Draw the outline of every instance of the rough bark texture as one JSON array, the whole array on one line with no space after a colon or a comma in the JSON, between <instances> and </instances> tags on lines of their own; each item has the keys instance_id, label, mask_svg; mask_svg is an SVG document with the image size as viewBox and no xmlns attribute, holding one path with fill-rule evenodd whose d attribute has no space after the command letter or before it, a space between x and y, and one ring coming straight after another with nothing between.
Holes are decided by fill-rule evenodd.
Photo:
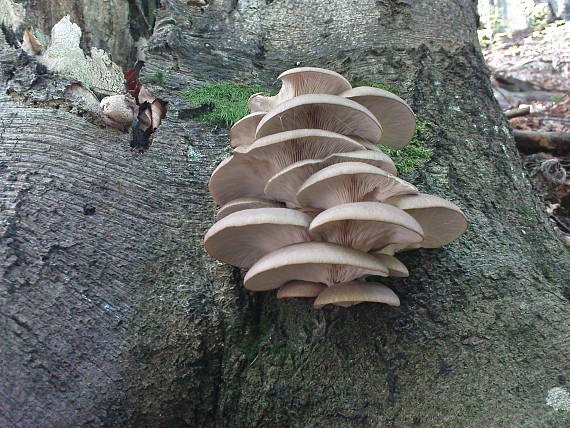
<instances>
[{"instance_id":1,"label":"rough bark texture","mask_svg":"<svg viewBox=\"0 0 570 428\"><path fill-rule=\"evenodd\" d=\"M525 178L506 122L494 99L475 37L475 5L469 0L422 1L252 0L220 0L202 8L188 6L184 0L163 0L147 54L146 77L159 70L165 73L166 86L152 89L170 102L168 115L148 152L141 156L128 151L128 136L100 127L95 118L61 100L66 81L56 76L37 76L35 67L2 41L2 84L0 140L0 311L2 346L0 350L0 426L112 426L185 427L318 426L345 427L566 426L570 414L548 407L546 397L553 387L565 387L570 372L569 258L555 238ZM469 229L462 239L442 249L409 252L401 257L412 273L409 278L388 281L403 301L399 309L373 304L315 311L307 301L277 301L271 293L251 296L242 289L240 272L212 260L202 249L202 236L213 221L214 205L206 190L210 172L229 151L227 129L177 118L185 103L176 92L208 79L271 85L278 73L297 64L329 67L350 77L364 77L398 87L435 140L433 159L423 168L405 176L424 191L445 197L459 204L469 218Z\"/></svg>"},{"instance_id":2,"label":"rough bark texture","mask_svg":"<svg viewBox=\"0 0 570 428\"><path fill-rule=\"evenodd\" d=\"M103 49L112 55L114 61L123 66L131 63L136 57L136 43L142 38L148 37L153 23L153 13L159 0L59 0L55 1L45 0L10 0L23 6L26 12L25 25L31 28L34 33L43 32L46 36L50 35L51 28L64 16L69 15L72 22L80 23L83 31L82 46L87 52L92 47Z\"/></svg>"}]
</instances>

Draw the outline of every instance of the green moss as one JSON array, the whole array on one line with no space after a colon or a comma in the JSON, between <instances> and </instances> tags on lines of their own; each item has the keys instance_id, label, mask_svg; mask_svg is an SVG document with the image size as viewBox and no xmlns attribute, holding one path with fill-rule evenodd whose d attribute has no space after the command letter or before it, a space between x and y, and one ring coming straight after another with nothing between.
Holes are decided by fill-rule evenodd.
<instances>
[{"instance_id":1,"label":"green moss","mask_svg":"<svg viewBox=\"0 0 570 428\"><path fill-rule=\"evenodd\" d=\"M409 172L420 167L431 158L432 150L432 138L428 133L429 122L419 121L416 125L416 131L414 136L409 144L403 148L399 150L394 149L384 145L378 145L388 156L390 156L399 172Z\"/></svg>"},{"instance_id":2,"label":"green moss","mask_svg":"<svg viewBox=\"0 0 570 428\"><path fill-rule=\"evenodd\" d=\"M185 98L195 107L199 107L205 105L211 105L211 111L206 112L196 117L197 120L212 123L223 123L230 126L249 113L247 106L247 102L250 96L256 93L264 92L263 88L258 85L240 85L230 82L213 82L206 85L181 92L181 95Z\"/></svg>"},{"instance_id":3,"label":"green moss","mask_svg":"<svg viewBox=\"0 0 570 428\"><path fill-rule=\"evenodd\" d=\"M531 209L531 208L526 205L522 205L521 208L521 210L527 221L533 224L535 224L537 221L536 216Z\"/></svg>"},{"instance_id":4,"label":"green moss","mask_svg":"<svg viewBox=\"0 0 570 428\"><path fill-rule=\"evenodd\" d=\"M148 78L148 80L156 84L163 86L166 84L166 75L163 71L158 71Z\"/></svg>"},{"instance_id":5,"label":"green moss","mask_svg":"<svg viewBox=\"0 0 570 428\"><path fill-rule=\"evenodd\" d=\"M350 83L354 87L364 86L368 86L386 90L395 94L399 96L401 96L398 90L393 87L390 86L382 83L376 82L371 81L365 78L357 78Z\"/></svg>"},{"instance_id":6,"label":"green moss","mask_svg":"<svg viewBox=\"0 0 570 428\"><path fill-rule=\"evenodd\" d=\"M551 267L547 265L543 265L542 268L542 272L545 278L551 281L554 281L557 277L555 270Z\"/></svg>"}]
</instances>

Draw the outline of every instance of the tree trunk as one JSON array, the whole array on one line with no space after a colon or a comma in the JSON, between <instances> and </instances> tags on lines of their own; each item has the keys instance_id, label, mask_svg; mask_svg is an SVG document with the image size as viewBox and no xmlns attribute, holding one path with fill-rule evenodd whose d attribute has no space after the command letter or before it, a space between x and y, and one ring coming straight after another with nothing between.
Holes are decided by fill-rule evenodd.
<instances>
[{"instance_id":1,"label":"tree trunk","mask_svg":"<svg viewBox=\"0 0 570 428\"><path fill-rule=\"evenodd\" d=\"M62 101L65 78L36 74L36 67L1 40L2 96L0 100L0 272L1 276L0 427L68 426L215 427L291 426L369 427L562 426L569 423L567 389L570 349L568 303L570 296L568 254L557 241L525 177L507 124L494 98L475 36L475 4L469 0L416 1L264 0L218 0L200 8L179 0L163 0L146 54L145 77L162 70L166 84L151 89L169 102L169 111L149 151L142 155L129 152L128 136L99 126L95 119ZM352 78L363 77L398 88L427 127L434 154L426 166L403 176L424 191L455 201L469 217L469 230L460 240L441 249L406 252L401 258L411 272L410 278L385 281L401 296L401 308L370 304L314 311L308 301L277 301L273 293L249 294L242 288L240 271L215 261L203 251L202 236L212 223L214 206L206 187L213 168L229 153L227 128L181 119L177 113L187 105L178 92L205 81L224 80L270 86L280 72L296 65L323 66Z\"/></svg>"}]
</instances>

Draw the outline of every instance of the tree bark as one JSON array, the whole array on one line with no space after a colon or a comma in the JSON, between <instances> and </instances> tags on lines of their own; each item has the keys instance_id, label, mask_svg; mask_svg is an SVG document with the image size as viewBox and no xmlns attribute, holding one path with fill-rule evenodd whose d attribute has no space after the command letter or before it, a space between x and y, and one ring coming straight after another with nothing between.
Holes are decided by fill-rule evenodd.
<instances>
[{"instance_id":1,"label":"tree bark","mask_svg":"<svg viewBox=\"0 0 570 428\"><path fill-rule=\"evenodd\" d=\"M128 136L101 127L95 119L62 100L65 78L38 74L34 65L1 41L2 84L0 142L0 265L1 269L0 426L19 427L52 426L221 427L283 426L308 427L565 426L569 412L555 409L548 397L554 388L567 388L570 349L568 308L570 267L568 255L555 237L525 177L507 123L493 96L475 35L476 9L471 0L413 1L265 0L219 0L200 8L175 0L163 0L147 51L143 79L161 70L165 75L165 87L151 86L154 93L169 102L169 111L148 152L140 156L129 151ZM423 190L455 201L469 217L469 229L460 240L441 249L408 252L400 257L411 272L410 278L387 280L403 300L400 309L371 304L315 311L307 301L277 301L273 293L249 294L241 287L241 272L211 259L202 248L203 234L213 222L214 205L206 189L210 172L229 153L228 129L179 118L178 111L188 107L178 92L206 81L227 80L272 86L278 73L296 65L328 67L351 78L363 77L397 87L434 139L432 161L403 177Z\"/></svg>"}]
</instances>

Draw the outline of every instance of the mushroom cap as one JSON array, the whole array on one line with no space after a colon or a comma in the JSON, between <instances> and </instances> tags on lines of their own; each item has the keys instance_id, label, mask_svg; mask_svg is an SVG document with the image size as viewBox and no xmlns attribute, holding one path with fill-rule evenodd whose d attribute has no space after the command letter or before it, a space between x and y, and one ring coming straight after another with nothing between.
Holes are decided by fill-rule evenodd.
<instances>
[{"instance_id":1,"label":"mushroom cap","mask_svg":"<svg viewBox=\"0 0 570 428\"><path fill-rule=\"evenodd\" d=\"M300 67L289 69L277 77L282 81L284 85L288 85L293 87L295 91L293 96L297 96L305 94L329 94L336 95L351 89L351 84L340 74L330 70L314 67Z\"/></svg>"},{"instance_id":2,"label":"mushroom cap","mask_svg":"<svg viewBox=\"0 0 570 428\"><path fill-rule=\"evenodd\" d=\"M324 167L321 159L309 159L294 163L280 171L269 179L265 185L264 192L267 196L280 201L284 201L299 206L297 199L297 194L298 190L307 178Z\"/></svg>"},{"instance_id":3,"label":"mushroom cap","mask_svg":"<svg viewBox=\"0 0 570 428\"><path fill-rule=\"evenodd\" d=\"M117 129L124 131L131 126L132 123L137 116L139 111L139 108L134 99L130 94L124 94L122 95L114 95L105 97L100 101L101 118L104 123Z\"/></svg>"},{"instance_id":4,"label":"mushroom cap","mask_svg":"<svg viewBox=\"0 0 570 428\"><path fill-rule=\"evenodd\" d=\"M330 208L317 215L312 221L309 228L309 234L313 240L329 242L366 252L383 248L392 243L415 243L423 241L423 232L421 227L412 216L393 206L378 202L359 202L338 205Z\"/></svg>"},{"instance_id":5,"label":"mushroom cap","mask_svg":"<svg viewBox=\"0 0 570 428\"><path fill-rule=\"evenodd\" d=\"M221 162L212 174L209 184L210 192L218 204L222 205L236 198L250 197L263 198L265 185L269 178L298 159L317 156L325 156L335 151L343 152L354 150L365 152L360 144L348 137L328 131L316 129L299 129L271 135L259 139L253 144L249 146L239 146L234 150L234 154Z\"/></svg>"},{"instance_id":6,"label":"mushroom cap","mask_svg":"<svg viewBox=\"0 0 570 428\"><path fill-rule=\"evenodd\" d=\"M216 220L218 221L230 214L243 210L247 209L268 208L282 208L285 206L279 202L271 201L266 199L256 198L238 198L229 202L220 208L216 214Z\"/></svg>"},{"instance_id":7,"label":"mushroom cap","mask_svg":"<svg viewBox=\"0 0 570 428\"><path fill-rule=\"evenodd\" d=\"M256 112L247 115L238 121L231 127L230 134L230 145L235 148L241 146L249 146L254 142L256 129L261 119L265 116L265 112Z\"/></svg>"},{"instance_id":8,"label":"mushroom cap","mask_svg":"<svg viewBox=\"0 0 570 428\"><path fill-rule=\"evenodd\" d=\"M326 167L327 166L343 162L360 162L375 166L395 176L398 175L397 170L391 158L379 149L377 151L365 150L358 150L346 153L339 153L333 154L323 160Z\"/></svg>"},{"instance_id":9,"label":"mushroom cap","mask_svg":"<svg viewBox=\"0 0 570 428\"><path fill-rule=\"evenodd\" d=\"M349 306L356 303L365 302L371 302L384 303L391 306L400 306L400 301L397 295L391 289L380 283L353 281L332 285L323 290L314 301L314 308L319 309L328 304L334 304L342 306Z\"/></svg>"},{"instance_id":10,"label":"mushroom cap","mask_svg":"<svg viewBox=\"0 0 570 428\"><path fill-rule=\"evenodd\" d=\"M316 160L307 160L294 163L283 169L269 179L265 186L264 192L269 196L277 200L288 201L298 205L297 196L297 192L304 182L314 173L328 166L343 162L353 162L357 161L376 166L391 173L391 171L396 172L396 168L390 158L382 152L374 152L366 150L358 150L353 152L343 153L335 153L320 161Z\"/></svg>"},{"instance_id":11,"label":"mushroom cap","mask_svg":"<svg viewBox=\"0 0 570 428\"><path fill-rule=\"evenodd\" d=\"M353 101L339 96L320 94L308 94L298 96L283 102L270 111L266 115L260 122L256 131L256 138L294 129L322 129L348 136L354 136L362 138L377 144L381 139L382 129L377 119L363 106Z\"/></svg>"},{"instance_id":12,"label":"mushroom cap","mask_svg":"<svg viewBox=\"0 0 570 428\"><path fill-rule=\"evenodd\" d=\"M383 201L394 196L405 194L418 194L417 189L409 183L396 177L377 167L360 162L344 162L329 166L311 175L303 184L297 192L297 200L303 206L327 209L336 205L353 202L372 201Z\"/></svg>"},{"instance_id":13,"label":"mushroom cap","mask_svg":"<svg viewBox=\"0 0 570 428\"><path fill-rule=\"evenodd\" d=\"M350 281L368 274L384 276L388 275L388 268L377 258L372 255L348 248L329 243L317 242L305 242L281 248L268 254L254 264L244 278L244 285L246 289L253 291L264 291L278 288L292 280L299 280L323 283L327 285L343 282Z\"/></svg>"},{"instance_id":14,"label":"mushroom cap","mask_svg":"<svg viewBox=\"0 0 570 428\"><path fill-rule=\"evenodd\" d=\"M376 255L383 254L392 256L397 253L410 250L417 249L422 247L422 243L416 243L414 244L391 244L373 253ZM395 276L394 274L390 276Z\"/></svg>"},{"instance_id":15,"label":"mushroom cap","mask_svg":"<svg viewBox=\"0 0 570 428\"><path fill-rule=\"evenodd\" d=\"M259 188L260 184L256 177L250 170L246 159L232 155L222 161L214 170L209 180L208 187L211 195L218 205L224 205L234 199L246 197L263 197L263 190Z\"/></svg>"},{"instance_id":16,"label":"mushroom cap","mask_svg":"<svg viewBox=\"0 0 570 428\"><path fill-rule=\"evenodd\" d=\"M259 208L239 211L231 214L214 224L205 235L204 244L206 251L215 258L226 263L247 269L264 256L282 247L309 240L307 229L311 221L311 217L298 211L285 208Z\"/></svg>"},{"instance_id":17,"label":"mushroom cap","mask_svg":"<svg viewBox=\"0 0 570 428\"><path fill-rule=\"evenodd\" d=\"M273 163L267 160L251 159L238 153L231 156L225 159L216 167L211 176L208 186L211 194L214 199L219 205L223 205L235 199L247 197L264 198L264 187L268 178L275 174L275 167Z\"/></svg>"},{"instance_id":18,"label":"mushroom cap","mask_svg":"<svg viewBox=\"0 0 570 428\"><path fill-rule=\"evenodd\" d=\"M261 111L266 112L272 109L280 103L296 96L307 94L328 94L337 95L350 89L351 85L345 78L336 72L320 68L310 67L301 67L288 70L282 73L278 78L282 83L282 87L277 95L269 97L258 94L252 95L248 101L248 106L252 112Z\"/></svg>"},{"instance_id":19,"label":"mushroom cap","mask_svg":"<svg viewBox=\"0 0 570 428\"><path fill-rule=\"evenodd\" d=\"M415 218L422 227L424 231L424 241L419 245L424 248L437 248L447 244L459 238L467 230L467 221L465 216L458 206L447 200L434 195L420 193L416 195L406 195L390 198L386 202L399 208L405 211Z\"/></svg>"},{"instance_id":20,"label":"mushroom cap","mask_svg":"<svg viewBox=\"0 0 570 428\"><path fill-rule=\"evenodd\" d=\"M399 260L395 256L379 253L374 252L370 254L372 254L378 258L386 265L389 270L389 277L405 277L409 276L409 272L406 266Z\"/></svg>"},{"instance_id":21,"label":"mushroom cap","mask_svg":"<svg viewBox=\"0 0 570 428\"><path fill-rule=\"evenodd\" d=\"M261 138L255 141L252 145L245 147L244 146L236 148L236 153L249 156L253 158L269 160L276 165L276 172L296 162L307 159L320 159L335 153L340 153L349 152L357 150L362 151L364 147L354 140L343 135L328 131L317 129L297 129L270 135Z\"/></svg>"},{"instance_id":22,"label":"mushroom cap","mask_svg":"<svg viewBox=\"0 0 570 428\"><path fill-rule=\"evenodd\" d=\"M277 293L277 298L280 299L284 298L311 297L316 297L322 291L326 288L326 285L319 283L304 281L291 281L280 287Z\"/></svg>"},{"instance_id":23,"label":"mushroom cap","mask_svg":"<svg viewBox=\"0 0 570 428\"><path fill-rule=\"evenodd\" d=\"M415 115L405 101L396 95L388 91L381 89L365 86L354 88L342 93L341 96L345 97L361 104L374 114L382 126L383 132L380 143L396 149L400 149L407 145L414 134L416 125Z\"/></svg>"},{"instance_id":24,"label":"mushroom cap","mask_svg":"<svg viewBox=\"0 0 570 428\"><path fill-rule=\"evenodd\" d=\"M382 152L382 149L381 149L375 144L365 140L359 138L355 138L355 140L359 142L367 150L378 152Z\"/></svg>"}]
</instances>

